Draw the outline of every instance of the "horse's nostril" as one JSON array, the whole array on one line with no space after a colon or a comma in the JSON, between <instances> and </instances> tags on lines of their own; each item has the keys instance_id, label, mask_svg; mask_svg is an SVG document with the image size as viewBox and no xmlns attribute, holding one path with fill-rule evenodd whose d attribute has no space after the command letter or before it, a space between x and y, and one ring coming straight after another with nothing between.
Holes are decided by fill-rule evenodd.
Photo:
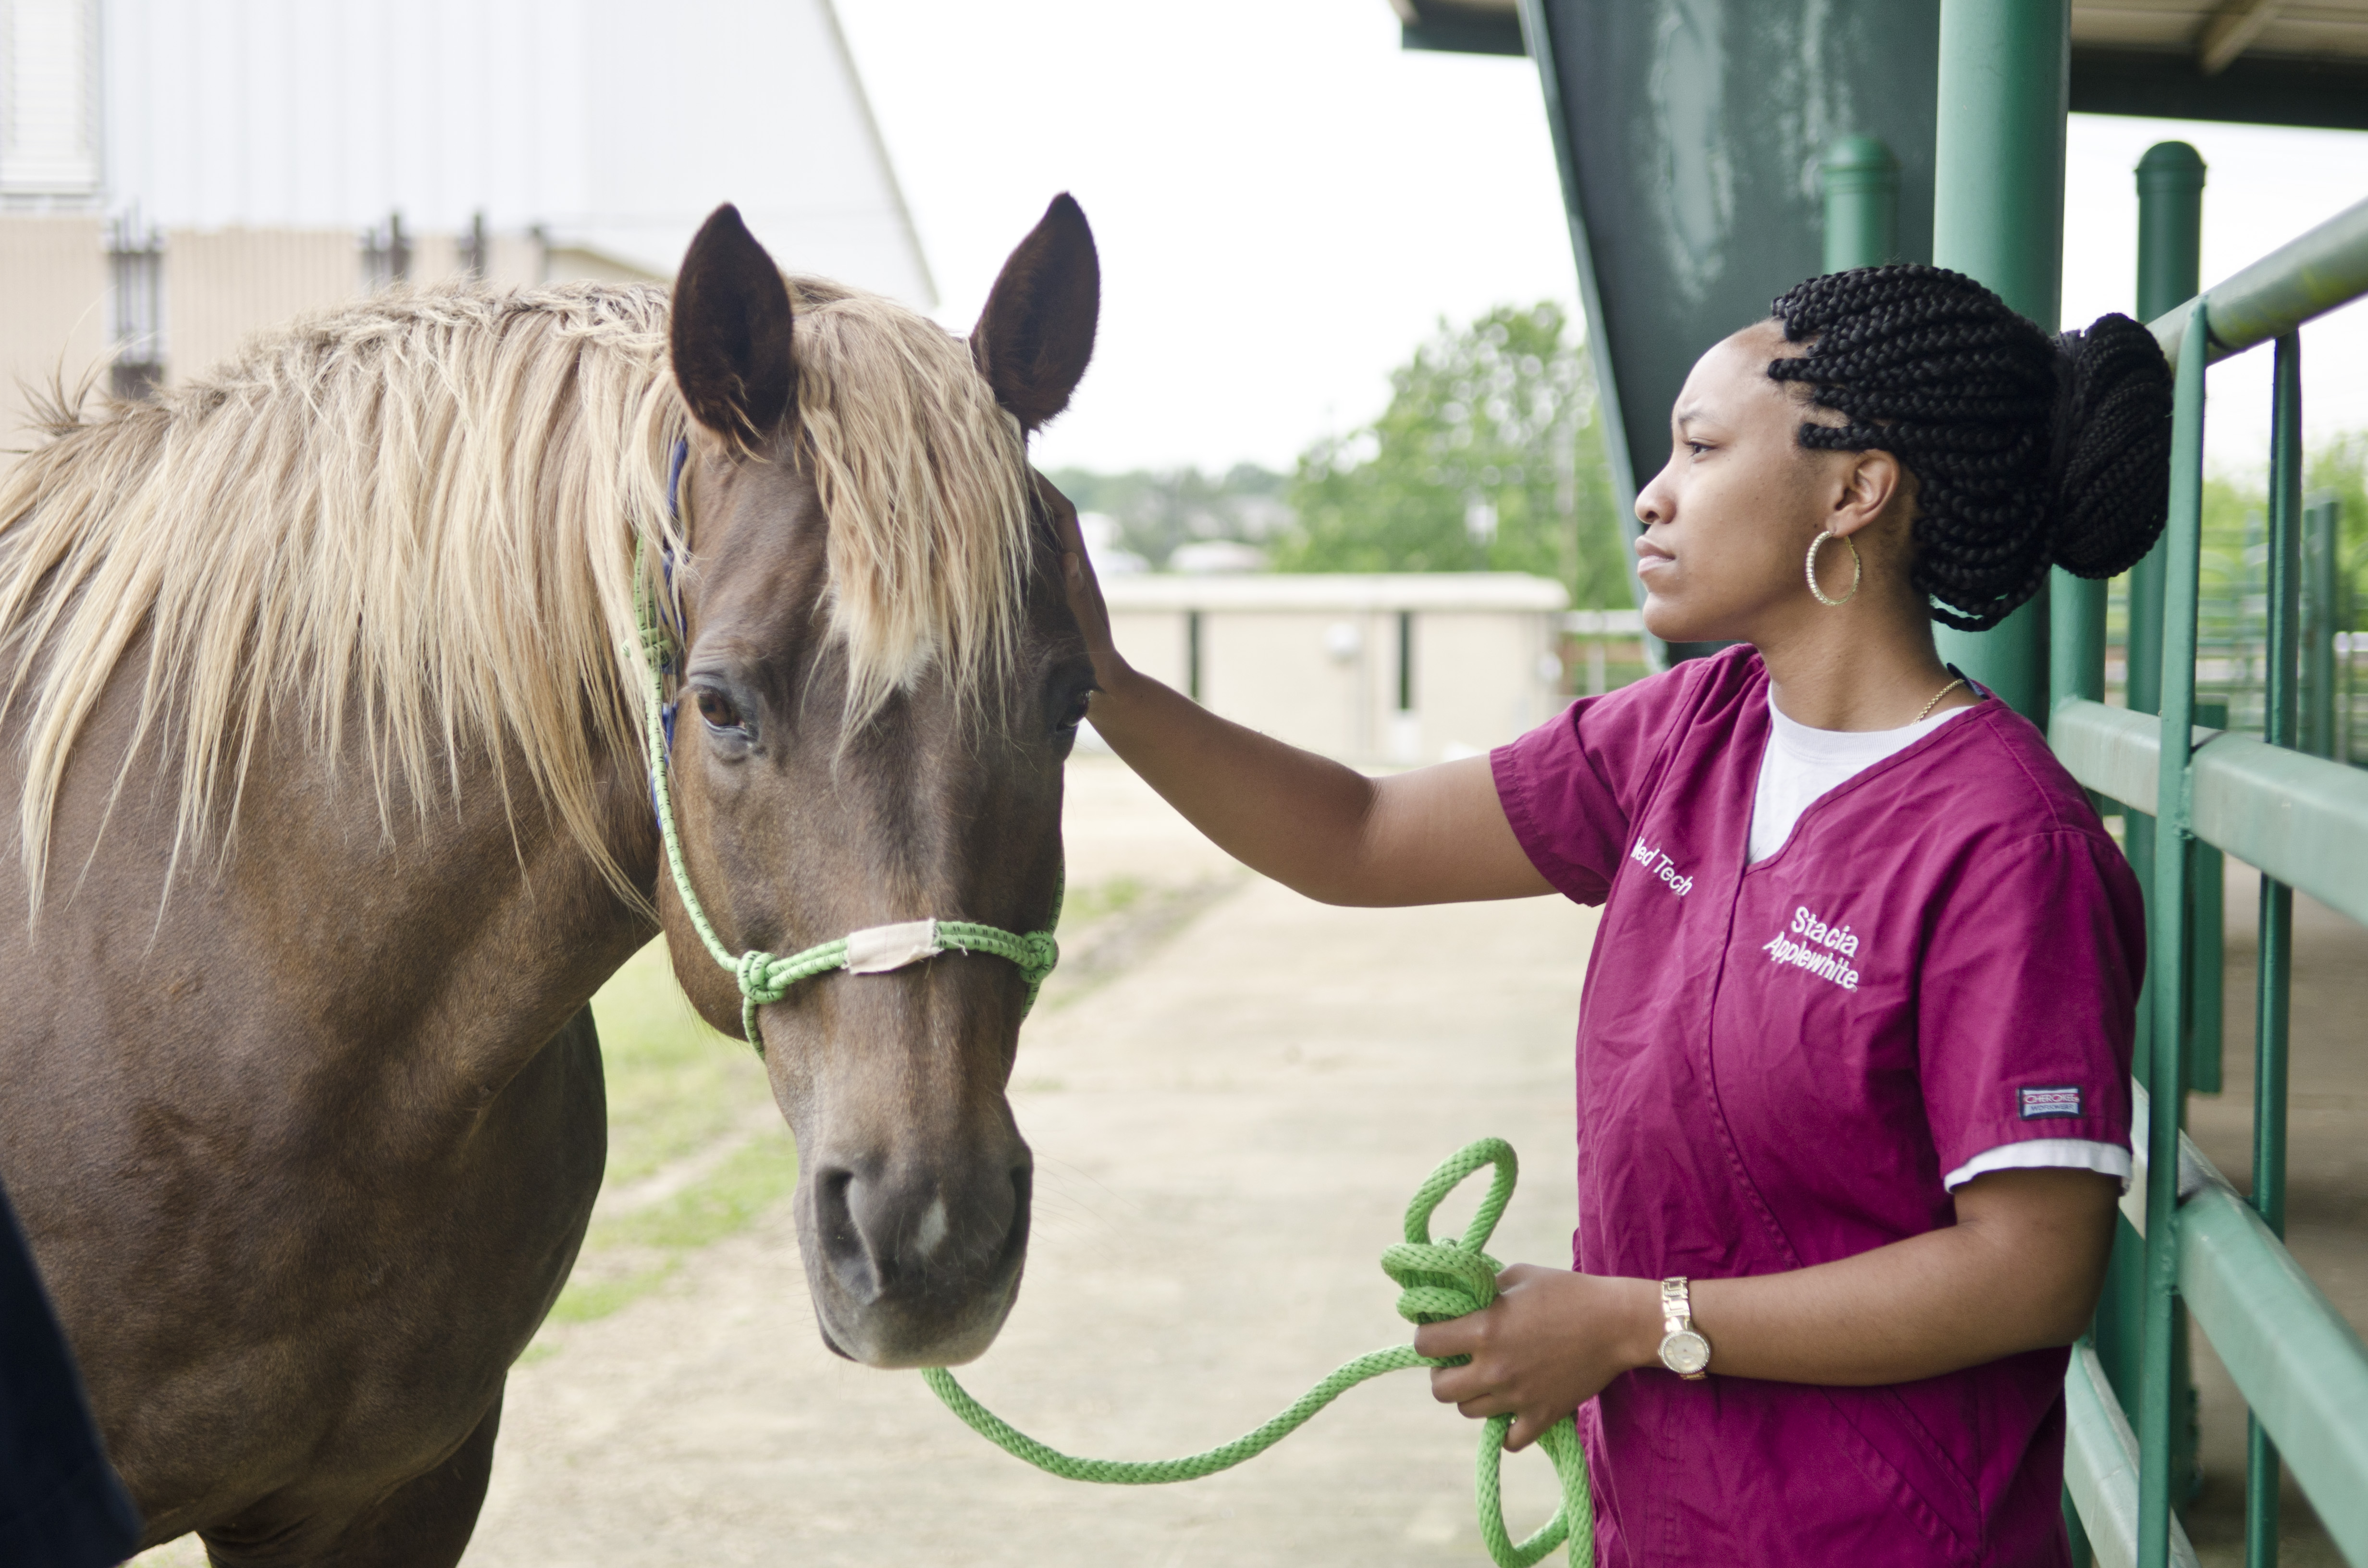
<instances>
[{"instance_id":1,"label":"horse's nostril","mask_svg":"<svg viewBox=\"0 0 2368 1568\"><path fill-rule=\"evenodd\" d=\"M814 1221L817 1237L828 1267L848 1298L858 1304L868 1305L881 1296L882 1285L879 1269L863 1237L854 1209L855 1173L843 1169L829 1169L816 1175L814 1193Z\"/></svg>"}]
</instances>

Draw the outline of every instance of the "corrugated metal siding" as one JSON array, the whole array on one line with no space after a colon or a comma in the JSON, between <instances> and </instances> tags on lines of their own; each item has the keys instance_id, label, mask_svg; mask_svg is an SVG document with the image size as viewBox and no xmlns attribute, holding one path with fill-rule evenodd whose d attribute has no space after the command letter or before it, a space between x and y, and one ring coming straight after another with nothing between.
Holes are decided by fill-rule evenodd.
<instances>
[{"instance_id":1,"label":"corrugated metal siding","mask_svg":"<svg viewBox=\"0 0 2368 1568\"><path fill-rule=\"evenodd\" d=\"M27 429L28 404L20 386L48 387L60 374L70 390L101 366L107 345L108 275L102 222L96 217L5 216L0 218L0 471L36 439Z\"/></svg>"},{"instance_id":2,"label":"corrugated metal siding","mask_svg":"<svg viewBox=\"0 0 2368 1568\"><path fill-rule=\"evenodd\" d=\"M251 334L284 324L302 312L345 303L360 296L364 281L356 233L348 230L271 230L233 228L215 231L177 230L167 233L165 264L167 382L176 386L228 359Z\"/></svg>"}]
</instances>

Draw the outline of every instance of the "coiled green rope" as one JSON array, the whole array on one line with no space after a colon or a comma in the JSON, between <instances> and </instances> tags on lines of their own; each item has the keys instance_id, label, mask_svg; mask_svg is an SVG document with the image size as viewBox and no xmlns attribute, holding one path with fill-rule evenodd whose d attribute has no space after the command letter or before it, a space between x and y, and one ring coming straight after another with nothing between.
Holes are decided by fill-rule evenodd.
<instances>
[{"instance_id":1,"label":"coiled green rope","mask_svg":"<svg viewBox=\"0 0 2368 1568\"><path fill-rule=\"evenodd\" d=\"M1486 1138L1468 1145L1435 1169L1418 1188L1405 1216L1405 1240L1383 1251L1381 1267L1402 1289L1397 1306L1402 1316L1416 1324L1436 1323L1481 1310L1495 1301L1500 1265L1483 1250L1511 1197L1517 1178L1517 1156L1505 1141ZM1194 1480L1234 1467L1270 1448L1352 1386L1395 1370L1461 1364L1420 1357L1408 1345L1371 1352L1338 1368L1278 1415L1247 1435L1204 1452L1172 1460L1146 1461L1092 1460L1064 1454L1021 1433L985 1409L944 1369L925 1369L922 1376L949 1409L988 1440L1031 1465L1064 1479L1113 1484L1156 1484ZM1498 1568L1529 1568L1567 1539L1570 1568L1592 1568L1594 1511L1583 1449L1569 1415L1557 1422L1540 1440L1561 1484L1562 1505L1546 1526L1518 1545L1510 1540L1502 1516L1499 1469L1509 1416L1488 1418L1477 1449L1477 1511L1483 1541ZM1489 1188L1463 1237L1431 1241L1429 1221L1447 1193L1483 1166L1494 1166Z\"/></svg>"}]
</instances>

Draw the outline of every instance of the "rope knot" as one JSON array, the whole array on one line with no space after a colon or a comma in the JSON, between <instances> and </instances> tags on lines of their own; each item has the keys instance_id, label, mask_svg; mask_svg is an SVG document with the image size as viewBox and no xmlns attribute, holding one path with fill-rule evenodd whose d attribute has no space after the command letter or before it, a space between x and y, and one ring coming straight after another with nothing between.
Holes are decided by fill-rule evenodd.
<instances>
[{"instance_id":1,"label":"rope knot","mask_svg":"<svg viewBox=\"0 0 2368 1568\"><path fill-rule=\"evenodd\" d=\"M1027 933L1020 937L1022 954L1019 960L1023 974L1031 989L1041 984L1058 964L1059 946L1050 931Z\"/></svg>"},{"instance_id":2,"label":"rope knot","mask_svg":"<svg viewBox=\"0 0 2368 1568\"><path fill-rule=\"evenodd\" d=\"M745 1002L757 1008L782 1001L793 981L776 977L777 958L769 953L752 949L740 956L734 971L739 989Z\"/></svg>"}]
</instances>

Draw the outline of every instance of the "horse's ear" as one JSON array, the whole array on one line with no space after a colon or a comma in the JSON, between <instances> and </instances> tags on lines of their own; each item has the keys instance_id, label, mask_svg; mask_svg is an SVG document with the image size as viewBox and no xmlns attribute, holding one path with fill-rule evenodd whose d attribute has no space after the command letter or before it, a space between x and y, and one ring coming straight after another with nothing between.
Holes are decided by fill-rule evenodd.
<instances>
[{"instance_id":1,"label":"horse's ear","mask_svg":"<svg viewBox=\"0 0 2368 1568\"><path fill-rule=\"evenodd\" d=\"M789 413L794 390L791 304L777 266L746 228L735 206L726 203L708 218L689 246L673 294L670 347L676 380L692 415L706 428L736 440L750 441L769 433Z\"/></svg>"},{"instance_id":2,"label":"horse's ear","mask_svg":"<svg viewBox=\"0 0 2368 1568\"><path fill-rule=\"evenodd\" d=\"M1091 359L1100 300L1099 259L1091 231L1078 204L1064 192L1053 200L1040 222L1008 258L969 340L973 358L1001 403L1031 432L1063 411Z\"/></svg>"}]
</instances>

